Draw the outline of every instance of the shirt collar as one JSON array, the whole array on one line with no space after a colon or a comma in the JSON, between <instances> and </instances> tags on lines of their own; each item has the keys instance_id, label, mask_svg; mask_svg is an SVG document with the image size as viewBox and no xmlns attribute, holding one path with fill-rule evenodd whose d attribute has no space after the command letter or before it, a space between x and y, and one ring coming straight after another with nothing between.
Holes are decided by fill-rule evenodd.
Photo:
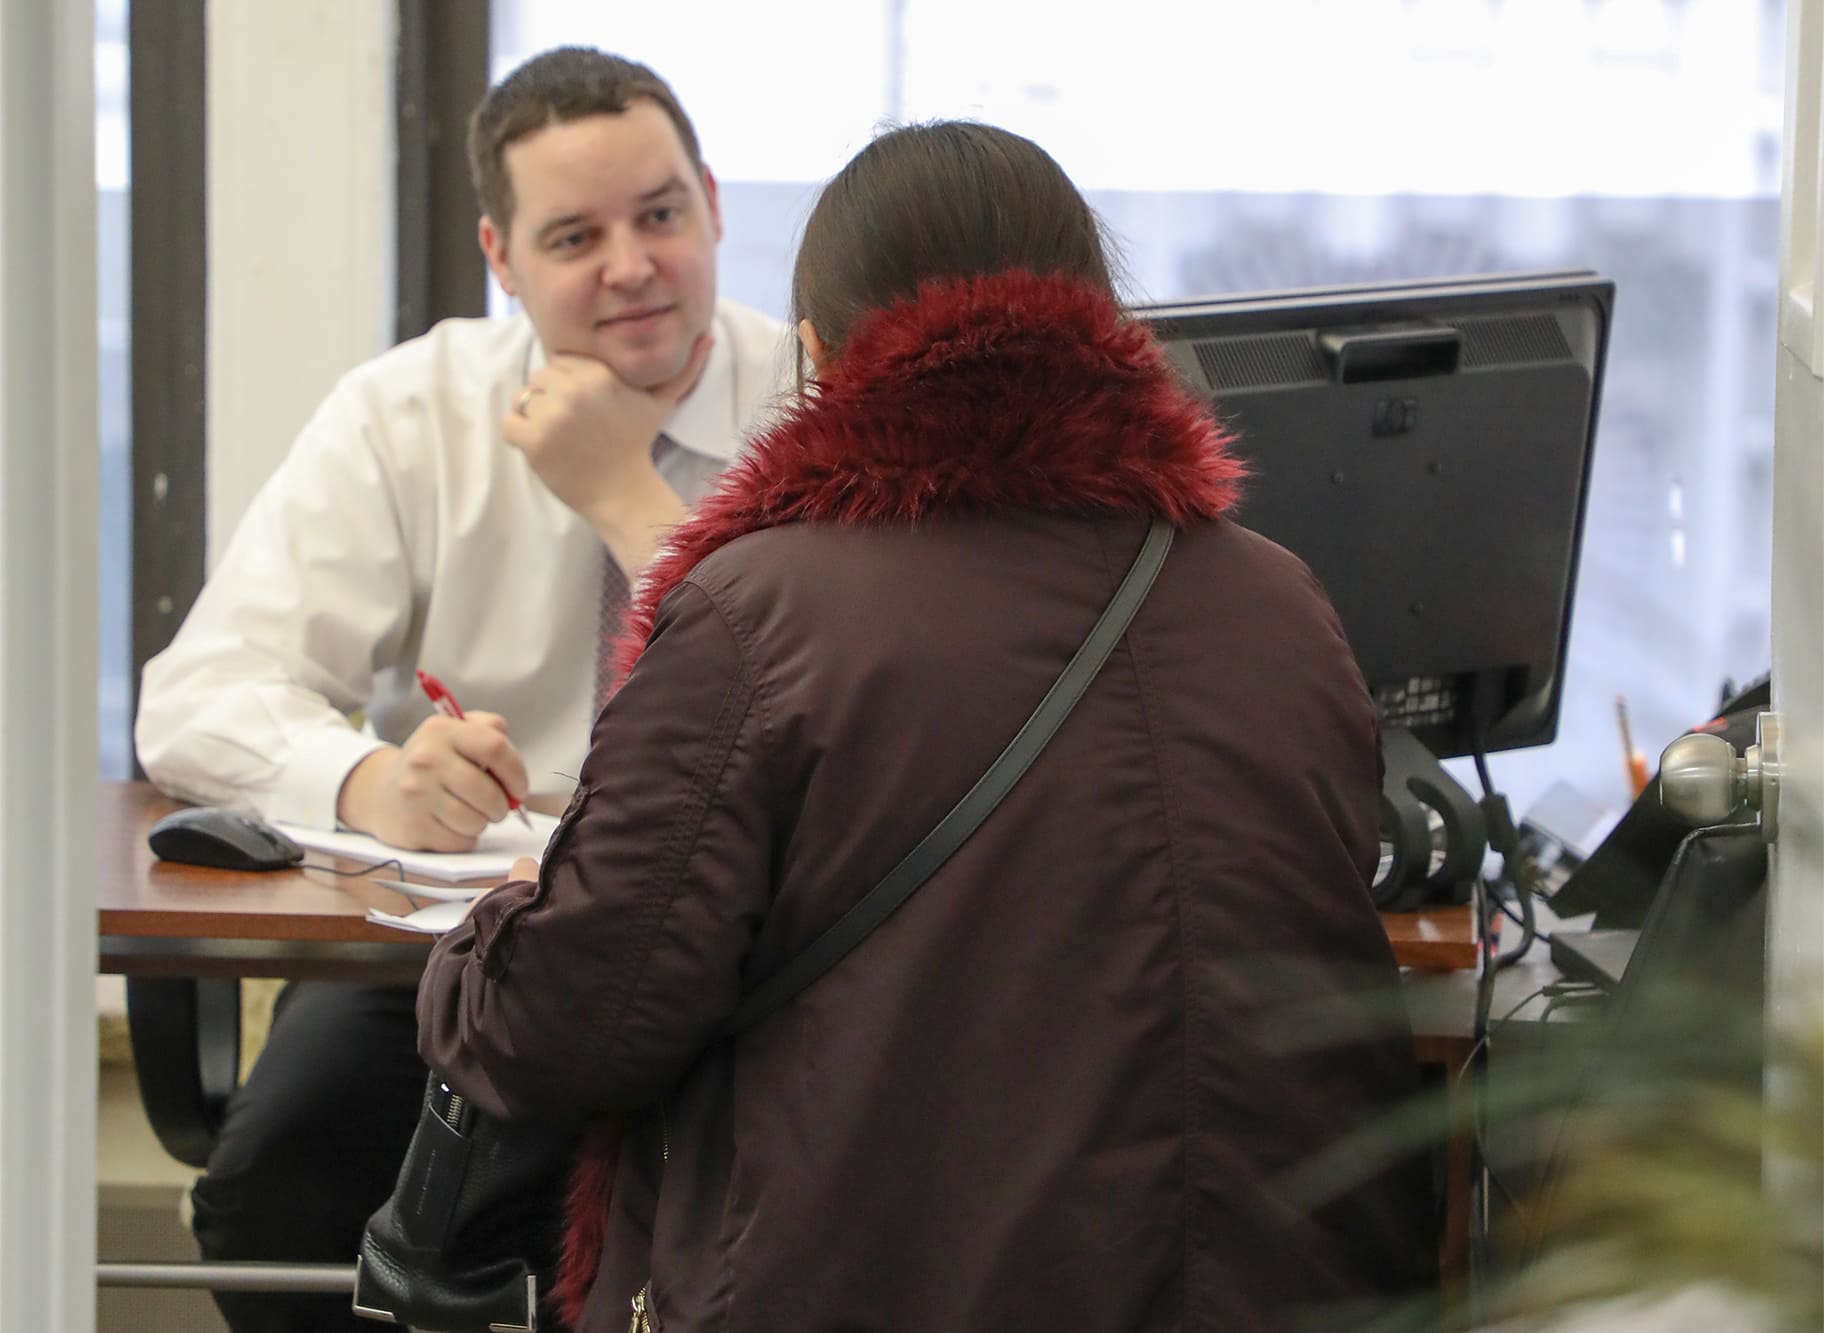
<instances>
[{"instance_id":1,"label":"shirt collar","mask_svg":"<svg viewBox=\"0 0 1824 1333\"><path fill-rule=\"evenodd\" d=\"M736 403L736 364L728 330L718 311L712 323L713 344L707 364L697 385L676 407L661 429L677 445L708 457L725 461L735 458L742 438ZM534 331L527 360L527 378L546 363L546 352Z\"/></svg>"}]
</instances>

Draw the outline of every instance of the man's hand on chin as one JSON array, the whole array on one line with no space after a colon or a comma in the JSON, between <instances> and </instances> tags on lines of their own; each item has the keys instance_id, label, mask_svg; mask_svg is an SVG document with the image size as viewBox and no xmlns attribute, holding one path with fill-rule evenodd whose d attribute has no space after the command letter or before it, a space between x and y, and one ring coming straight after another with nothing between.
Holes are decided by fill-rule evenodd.
<instances>
[{"instance_id":1,"label":"man's hand on chin","mask_svg":"<svg viewBox=\"0 0 1824 1333\"><path fill-rule=\"evenodd\" d=\"M559 353L533 374L500 424L506 443L520 450L545 486L571 509L589 521L629 578L645 565L666 531L685 517L685 508L654 467L651 447L668 417L701 376L713 342L707 334L699 335L683 371L663 384L644 389L631 386L602 361L573 353Z\"/></svg>"}]
</instances>

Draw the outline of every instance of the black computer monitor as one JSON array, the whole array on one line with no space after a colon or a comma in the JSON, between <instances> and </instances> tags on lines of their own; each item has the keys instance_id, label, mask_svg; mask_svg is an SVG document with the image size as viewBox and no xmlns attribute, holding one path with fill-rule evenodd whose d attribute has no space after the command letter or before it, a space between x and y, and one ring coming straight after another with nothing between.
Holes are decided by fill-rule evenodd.
<instances>
[{"instance_id":1,"label":"black computer monitor","mask_svg":"<svg viewBox=\"0 0 1824 1333\"><path fill-rule=\"evenodd\" d=\"M1472 753L1478 735L1488 751L1547 743L1556 731L1596 417L1613 301L1613 284L1585 270L1286 291L1138 307L1173 363L1238 434L1238 449L1253 468L1238 519L1303 558L1330 593L1386 725L1407 729L1439 758Z\"/></svg>"},{"instance_id":2,"label":"black computer monitor","mask_svg":"<svg viewBox=\"0 0 1824 1333\"><path fill-rule=\"evenodd\" d=\"M1542 744L1556 733L1594 433L1613 299L1613 284L1586 270L1287 291L1138 308L1176 368L1238 435L1238 451L1253 469L1239 520L1301 556L1328 590L1381 715L1385 774L1381 804L1383 857L1370 893L1383 910L1468 900L1488 844L1485 811L1437 762L1438 758Z\"/></svg>"}]
</instances>

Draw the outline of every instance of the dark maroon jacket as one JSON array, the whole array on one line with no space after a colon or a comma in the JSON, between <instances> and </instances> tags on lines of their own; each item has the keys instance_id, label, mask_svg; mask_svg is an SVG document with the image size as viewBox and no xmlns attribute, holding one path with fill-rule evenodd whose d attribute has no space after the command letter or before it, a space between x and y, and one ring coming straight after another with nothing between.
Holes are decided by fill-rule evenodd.
<instances>
[{"instance_id":1,"label":"dark maroon jacket","mask_svg":"<svg viewBox=\"0 0 1824 1333\"><path fill-rule=\"evenodd\" d=\"M591 753L538 881L492 892L436 949L418 998L424 1058L484 1108L511 1116L626 1118L618 1156L603 1132L579 1171L572 1243L595 1274L580 1327L620 1330L645 1282L664 1330L1241 1330L1274 1327L1423 1282L1428 1246L1423 1183L1407 1171L1373 1171L1343 1137L1414 1091L1415 1069L1390 950L1364 887L1375 859L1378 764L1373 710L1330 606L1301 562L1226 518L1239 473L1216 426L1109 301L1059 280L1006 275L937 287L860 325L822 385L735 470L656 563L631 616L633 670L596 725ZM1006 745L1091 627L1135 554L1152 513L1181 528L1148 602L1056 740L974 838L861 947L789 1006L736 1040L716 1036L742 993L830 925L936 823Z\"/></svg>"}]
</instances>

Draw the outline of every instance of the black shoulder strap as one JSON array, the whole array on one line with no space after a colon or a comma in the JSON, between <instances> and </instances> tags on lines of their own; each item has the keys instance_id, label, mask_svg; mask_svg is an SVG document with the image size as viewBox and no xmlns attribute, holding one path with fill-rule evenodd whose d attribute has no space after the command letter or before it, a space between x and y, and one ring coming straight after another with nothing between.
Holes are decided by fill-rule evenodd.
<instances>
[{"instance_id":1,"label":"black shoulder strap","mask_svg":"<svg viewBox=\"0 0 1824 1333\"><path fill-rule=\"evenodd\" d=\"M1038 756L1090 685L1146 597L1173 541L1174 529L1165 519L1155 519L1135 560L1096 625L1032 715L994 763L961 800L879 883L812 943L745 995L723 1032L731 1035L761 1021L828 971L899 907L972 835Z\"/></svg>"}]
</instances>

